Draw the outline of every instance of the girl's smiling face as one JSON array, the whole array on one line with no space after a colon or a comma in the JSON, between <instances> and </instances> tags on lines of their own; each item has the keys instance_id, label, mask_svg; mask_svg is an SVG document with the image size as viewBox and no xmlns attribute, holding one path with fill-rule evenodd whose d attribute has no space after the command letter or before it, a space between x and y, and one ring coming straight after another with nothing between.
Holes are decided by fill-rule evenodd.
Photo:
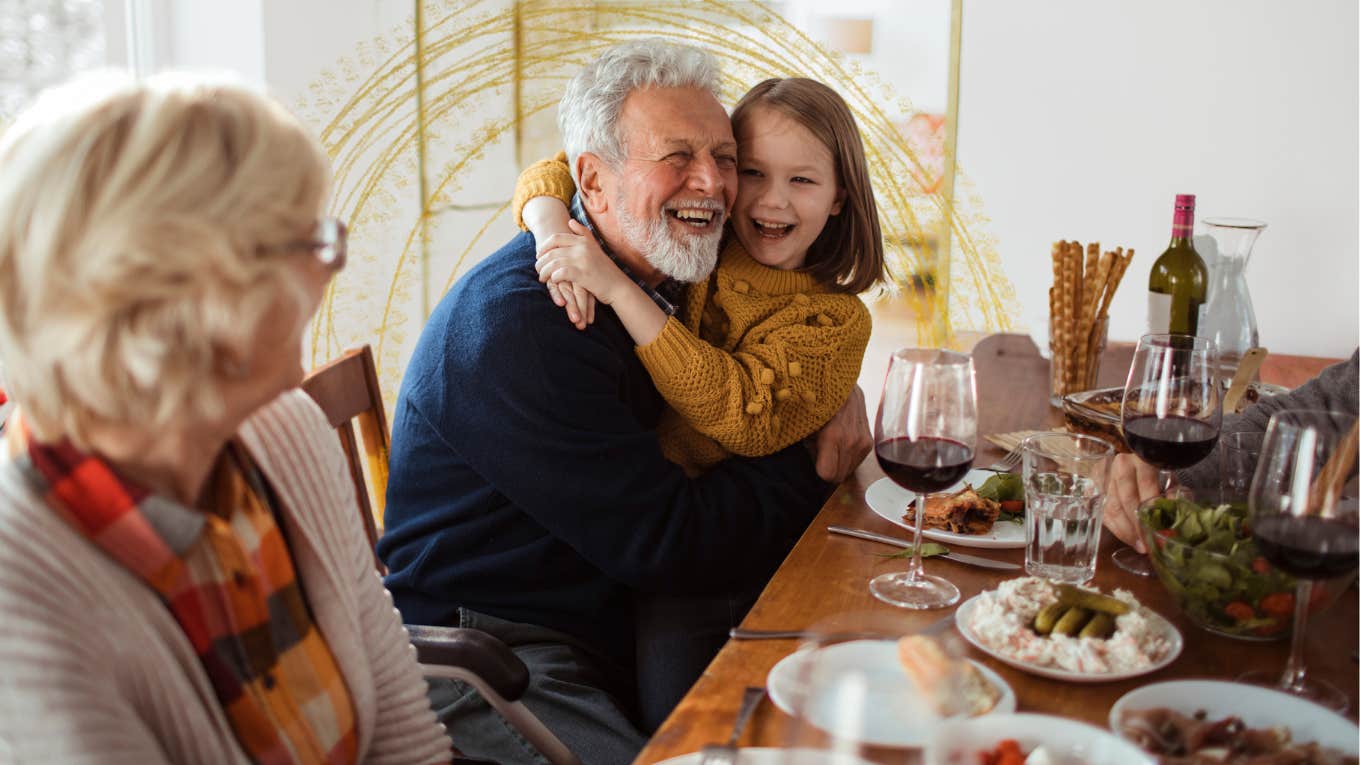
<instances>
[{"instance_id":1,"label":"girl's smiling face","mask_svg":"<svg viewBox=\"0 0 1360 765\"><path fill-rule=\"evenodd\" d=\"M786 270L803 267L809 248L821 233L829 217L840 213L845 194L839 185L834 158L830 149L799 123L776 109L765 106L755 106L736 137L739 145L739 181L732 223L738 239L755 260L769 267Z\"/></svg>"}]
</instances>

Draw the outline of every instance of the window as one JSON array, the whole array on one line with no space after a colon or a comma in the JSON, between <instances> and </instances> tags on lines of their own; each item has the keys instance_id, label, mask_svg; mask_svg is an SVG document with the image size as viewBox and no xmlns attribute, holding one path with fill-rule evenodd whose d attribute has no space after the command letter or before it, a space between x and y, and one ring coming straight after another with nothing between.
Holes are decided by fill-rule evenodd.
<instances>
[{"instance_id":1,"label":"window","mask_svg":"<svg viewBox=\"0 0 1360 765\"><path fill-rule=\"evenodd\" d=\"M0 124L9 120L41 90L66 79L76 72L112 65L109 35L111 12L121 15L123 3L116 0L0 0Z\"/></svg>"}]
</instances>

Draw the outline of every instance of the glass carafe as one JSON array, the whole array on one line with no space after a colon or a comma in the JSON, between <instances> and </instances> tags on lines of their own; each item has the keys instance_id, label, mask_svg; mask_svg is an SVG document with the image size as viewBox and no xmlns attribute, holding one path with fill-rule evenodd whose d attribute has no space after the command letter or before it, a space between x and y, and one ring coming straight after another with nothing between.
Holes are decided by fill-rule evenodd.
<instances>
[{"instance_id":1,"label":"glass carafe","mask_svg":"<svg viewBox=\"0 0 1360 765\"><path fill-rule=\"evenodd\" d=\"M1207 300L1200 318L1197 334L1213 340L1219 349L1218 378L1225 386L1230 382L1245 352L1259 344L1259 335L1253 307L1245 276L1245 270L1257 238L1267 225L1262 221L1243 218L1205 218L1202 223L1206 232L1214 241L1213 251L1205 258L1209 273Z\"/></svg>"}]
</instances>

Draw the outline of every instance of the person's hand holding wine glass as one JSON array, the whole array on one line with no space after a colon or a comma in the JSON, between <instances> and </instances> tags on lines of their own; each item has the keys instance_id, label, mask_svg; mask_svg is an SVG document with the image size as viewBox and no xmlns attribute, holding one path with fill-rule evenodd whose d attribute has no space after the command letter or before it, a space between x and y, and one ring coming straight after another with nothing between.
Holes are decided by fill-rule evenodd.
<instances>
[{"instance_id":1,"label":"person's hand holding wine glass","mask_svg":"<svg viewBox=\"0 0 1360 765\"><path fill-rule=\"evenodd\" d=\"M913 554L907 571L881 575L870 581L870 592L882 601L908 608L934 608L953 605L961 594L950 581L922 573L921 544L926 494L951 487L965 475L973 463L977 425L975 370L970 355L941 350L908 348L895 352L890 362L875 424L875 451L882 470L897 484L915 493Z\"/></svg>"},{"instance_id":2,"label":"person's hand holding wine glass","mask_svg":"<svg viewBox=\"0 0 1360 765\"><path fill-rule=\"evenodd\" d=\"M1148 334L1140 339L1127 378L1121 410L1121 427L1125 442L1139 458L1159 469L1163 492L1171 483L1171 471L1192 467L1209 455L1218 439L1221 422L1221 390L1216 378L1217 354L1213 341L1192 335L1172 334ZM1153 573L1147 559L1130 546L1115 552L1112 558L1117 565L1132 573L1147 576Z\"/></svg>"}]
</instances>

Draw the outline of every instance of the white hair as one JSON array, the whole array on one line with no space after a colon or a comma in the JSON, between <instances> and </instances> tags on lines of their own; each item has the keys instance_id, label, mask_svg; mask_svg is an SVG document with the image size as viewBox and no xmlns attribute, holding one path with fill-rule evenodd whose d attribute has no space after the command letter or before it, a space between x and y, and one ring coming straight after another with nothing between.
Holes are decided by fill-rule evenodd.
<instances>
[{"instance_id":1,"label":"white hair","mask_svg":"<svg viewBox=\"0 0 1360 765\"><path fill-rule=\"evenodd\" d=\"M665 216L644 220L633 216L621 190L616 209L623 236L633 248L645 254L646 260L664 274L682 283L696 283L707 277L717 265L723 231L721 225L704 234L676 235L670 228ZM709 209L720 221L725 212L722 204L712 200L696 200L685 203L688 208Z\"/></svg>"},{"instance_id":2,"label":"white hair","mask_svg":"<svg viewBox=\"0 0 1360 765\"><path fill-rule=\"evenodd\" d=\"M621 43L610 48L570 79L559 105L558 125L575 181L577 158L584 152L594 153L615 168L625 159L624 141L618 130L619 117L625 100L633 90L656 87L675 88L692 87L708 91L720 102L719 67L715 58L704 50L654 37Z\"/></svg>"},{"instance_id":3,"label":"white hair","mask_svg":"<svg viewBox=\"0 0 1360 765\"><path fill-rule=\"evenodd\" d=\"M269 246L288 242L317 220L330 182L328 158L308 132L283 107L243 85L194 75L161 75L137 84L126 76L90 75L44 93L0 138L0 355L7 389L22 406L37 437L46 441L65 436L82 448L90 425L100 423L156 429L177 417L215 417L222 409L217 383L222 350L244 344L277 300L301 296L301 286L282 258L263 255Z\"/></svg>"}]
</instances>

